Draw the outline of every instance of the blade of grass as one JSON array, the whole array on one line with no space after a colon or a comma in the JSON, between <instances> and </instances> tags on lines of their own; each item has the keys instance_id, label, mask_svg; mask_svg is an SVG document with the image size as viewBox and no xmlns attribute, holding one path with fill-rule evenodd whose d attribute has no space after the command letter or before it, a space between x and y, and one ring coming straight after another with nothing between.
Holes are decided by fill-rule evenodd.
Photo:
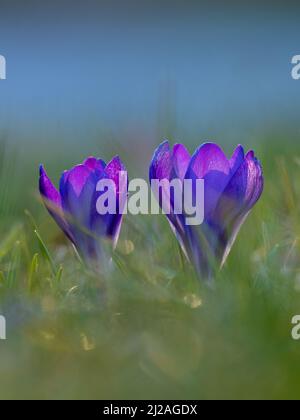
<instances>
[{"instance_id":1,"label":"blade of grass","mask_svg":"<svg viewBox=\"0 0 300 420\"><path fill-rule=\"evenodd\" d=\"M10 232L4 239L0 244L0 260L4 257L11 251L15 244L17 239L20 237L21 225L15 225Z\"/></svg>"},{"instance_id":2,"label":"blade of grass","mask_svg":"<svg viewBox=\"0 0 300 420\"><path fill-rule=\"evenodd\" d=\"M21 243L18 240L15 244L15 247L12 253L11 260L9 264L9 268L8 272L7 283L9 288L13 288L16 285L17 273L20 266L21 255L20 248Z\"/></svg>"},{"instance_id":3,"label":"blade of grass","mask_svg":"<svg viewBox=\"0 0 300 420\"><path fill-rule=\"evenodd\" d=\"M40 235L37 229L35 229L34 232L37 238L40 250L43 257L49 264L51 268L53 275L56 276L57 270L56 268L53 260L48 249Z\"/></svg>"},{"instance_id":4,"label":"blade of grass","mask_svg":"<svg viewBox=\"0 0 300 420\"><path fill-rule=\"evenodd\" d=\"M28 288L30 292L32 292L35 286L35 275L37 274L38 270L38 258L39 256L37 252L33 257L30 265L28 277Z\"/></svg>"}]
</instances>

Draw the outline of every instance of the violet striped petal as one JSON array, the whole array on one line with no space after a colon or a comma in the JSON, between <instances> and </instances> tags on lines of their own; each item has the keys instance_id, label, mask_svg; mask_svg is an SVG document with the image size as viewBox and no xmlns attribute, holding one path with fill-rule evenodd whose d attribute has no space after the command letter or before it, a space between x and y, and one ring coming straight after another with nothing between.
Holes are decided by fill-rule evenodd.
<instances>
[{"instance_id":1,"label":"violet striped petal","mask_svg":"<svg viewBox=\"0 0 300 420\"><path fill-rule=\"evenodd\" d=\"M45 206L50 214L59 226L69 238L74 243L74 239L67 222L65 219L62 207L62 203L61 196L59 192L55 187L48 176L43 166L44 165L40 165L39 190L44 202Z\"/></svg>"}]
</instances>

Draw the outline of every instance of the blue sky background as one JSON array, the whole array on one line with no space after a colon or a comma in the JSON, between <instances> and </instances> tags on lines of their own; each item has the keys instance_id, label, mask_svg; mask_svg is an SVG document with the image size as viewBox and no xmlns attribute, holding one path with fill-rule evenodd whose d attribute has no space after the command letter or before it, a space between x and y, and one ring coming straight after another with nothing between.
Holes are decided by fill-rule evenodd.
<instances>
[{"instance_id":1,"label":"blue sky background","mask_svg":"<svg viewBox=\"0 0 300 420\"><path fill-rule=\"evenodd\" d=\"M234 143L253 138L258 131L276 129L278 121L287 126L292 134L299 136L300 82L291 79L291 57L300 53L299 8L294 2L254 2L248 7L237 2L183 2L113 1L55 2L47 5L43 2L31 1L25 2L1 1L0 20L0 53L7 58L7 81L0 81L0 135L8 136L11 141L40 144L44 141L81 142L88 138L95 138L101 133L122 143L122 136L138 136L145 134L141 141L155 141L155 137L171 134L177 141L187 137L234 139Z\"/></svg>"}]
</instances>

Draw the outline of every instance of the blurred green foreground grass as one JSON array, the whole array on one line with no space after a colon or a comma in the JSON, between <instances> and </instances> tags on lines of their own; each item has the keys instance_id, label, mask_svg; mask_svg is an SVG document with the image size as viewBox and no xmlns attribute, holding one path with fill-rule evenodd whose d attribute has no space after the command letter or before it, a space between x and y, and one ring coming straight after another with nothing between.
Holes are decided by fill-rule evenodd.
<instances>
[{"instance_id":1,"label":"blurred green foreground grass","mask_svg":"<svg viewBox=\"0 0 300 420\"><path fill-rule=\"evenodd\" d=\"M275 144L261 143L258 154L263 164L266 183L263 196L243 227L225 267L216 279L213 287L207 287L196 279L192 270L181 257L176 241L163 216L138 216L125 218L118 248L109 275L97 277L82 267L74 251L39 202L36 187L38 162L34 160L17 164L17 158L3 146L0 155L0 312L7 320L7 341L0 341L0 398L81 398L124 399L281 398L300 398L300 343L291 339L291 317L300 313L300 151L296 143L279 147ZM47 170L55 179L68 163L77 164L77 156L68 156L69 161L61 164L62 156L50 158Z\"/></svg>"}]
</instances>

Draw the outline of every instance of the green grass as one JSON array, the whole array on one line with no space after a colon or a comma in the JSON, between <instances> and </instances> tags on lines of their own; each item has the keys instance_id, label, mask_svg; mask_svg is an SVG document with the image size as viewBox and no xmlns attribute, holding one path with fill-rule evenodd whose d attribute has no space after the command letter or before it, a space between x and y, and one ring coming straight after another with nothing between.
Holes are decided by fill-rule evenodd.
<instances>
[{"instance_id":1,"label":"green grass","mask_svg":"<svg viewBox=\"0 0 300 420\"><path fill-rule=\"evenodd\" d=\"M300 343L291 340L291 317L300 313L300 251L299 246L300 224L300 154L296 143L279 147L266 142L260 145L258 154L263 163L266 182L264 194L242 229L223 271L218 274L213 287L201 284L180 254L177 243L163 216L125 217L120 242L107 276L96 276L84 268L73 249L50 218L39 201L36 189L38 157L16 166L13 151L3 147L0 174L0 313L7 317L7 341L0 341L0 398L122 398L126 399L151 398L187 399L218 398L300 398ZM62 163L49 155L47 168L52 176L71 163L77 163L77 155Z\"/></svg>"}]
</instances>

